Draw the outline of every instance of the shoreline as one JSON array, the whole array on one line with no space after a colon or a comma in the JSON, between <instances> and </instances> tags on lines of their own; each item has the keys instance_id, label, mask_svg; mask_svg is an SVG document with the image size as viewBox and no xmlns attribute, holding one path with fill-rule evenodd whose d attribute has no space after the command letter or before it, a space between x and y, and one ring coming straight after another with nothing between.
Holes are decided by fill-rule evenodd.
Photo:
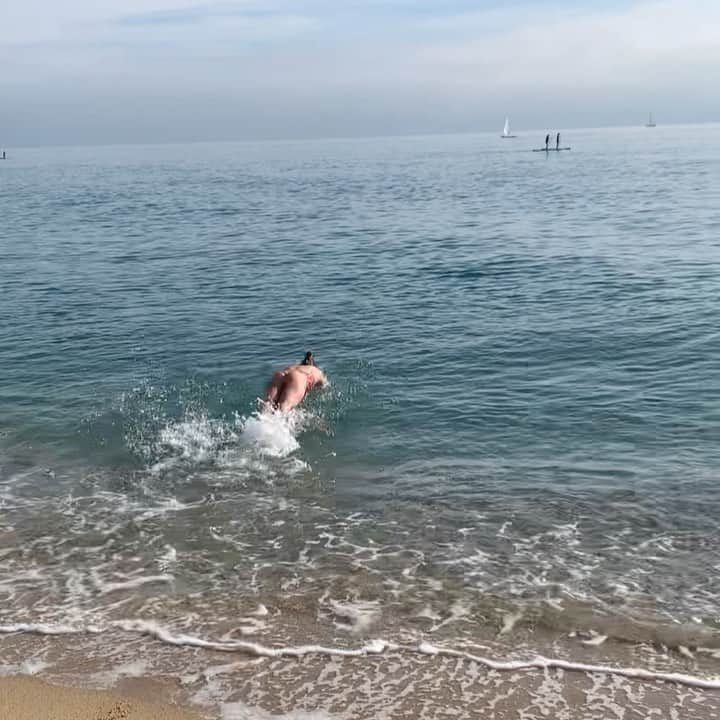
<instances>
[{"instance_id":1,"label":"shoreline","mask_svg":"<svg viewBox=\"0 0 720 720\"><path fill-rule=\"evenodd\" d=\"M83 689L66 685L55 685L39 676L15 675L0 678L0 717L15 720L42 720L46 718L54 720L208 720L208 716L170 702L156 702L148 700L154 689L151 684L143 688L140 684L133 691L128 690Z\"/></svg>"},{"instance_id":2,"label":"shoreline","mask_svg":"<svg viewBox=\"0 0 720 720\"><path fill-rule=\"evenodd\" d=\"M85 647L57 647L58 637L32 636L15 648L28 664L24 674L18 661L12 675L0 677L0 717L16 720L275 720L297 720L311 716L328 720L371 720L379 716L432 720L452 709L469 708L467 718L514 717L521 713L529 720L542 720L550 709L557 718L621 720L629 713L641 716L692 717L696 720L713 720L720 715L720 684L711 661L701 670L700 659L676 658L670 666L659 662L660 657L628 655L618 668L622 646L613 648L614 661L602 647L581 645L571 661L539 657L522 660L495 655L492 648L464 639L462 651L425 642L414 648L392 644L363 653L312 646L278 649L262 654L248 653L241 642L235 652L213 648L197 648L151 643L135 645L129 637L118 636L114 642L130 651L123 659L135 667L100 667L102 660L93 657L98 638L92 636ZM53 665L32 667L31 659L39 661L38 642L56 646ZM173 658L181 662L172 667L164 662Z\"/></svg>"}]
</instances>

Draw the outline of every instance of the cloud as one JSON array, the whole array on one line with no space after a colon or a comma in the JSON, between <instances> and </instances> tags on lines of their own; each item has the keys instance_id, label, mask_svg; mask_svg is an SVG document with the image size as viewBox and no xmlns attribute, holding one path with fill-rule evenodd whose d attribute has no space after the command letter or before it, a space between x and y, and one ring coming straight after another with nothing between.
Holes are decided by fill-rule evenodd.
<instances>
[{"instance_id":1,"label":"cloud","mask_svg":"<svg viewBox=\"0 0 720 720\"><path fill-rule=\"evenodd\" d=\"M135 13L121 16L117 19L117 24L121 26L164 25L176 24L197 23L209 17L209 13L205 7L201 6L192 6L187 8L164 10L158 10Z\"/></svg>"},{"instance_id":2,"label":"cloud","mask_svg":"<svg viewBox=\"0 0 720 720\"><path fill-rule=\"evenodd\" d=\"M117 24L121 26L128 26L190 24L196 24L212 19L226 19L260 20L272 22L274 19L291 17L295 18L304 17L279 4L273 5L267 3L263 4L252 0L245 0L245 2L223 3L208 3L163 9L152 9L123 15L117 18Z\"/></svg>"},{"instance_id":3,"label":"cloud","mask_svg":"<svg viewBox=\"0 0 720 720\"><path fill-rule=\"evenodd\" d=\"M258 17L276 15L298 15L286 3L257 0L234 0L230 2L200 3L196 0L105 0L98 2L91 0L64 0L58 3L51 0L24 0L10 4L8 12L3 11L3 33L0 46L11 44L38 44L53 40L63 40L68 45L90 43L112 28L119 33L125 28L144 25L157 26L198 23L213 17Z\"/></svg>"},{"instance_id":4,"label":"cloud","mask_svg":"<svg viewBox=\"0 0 720 720\"><path fill-rule=\"evenodd\" d=\"M66 110L39 110L38 128L50 117L59 128L61 112L71 113L78 128L91 120L73 109L76 105L104 107L102 121L110 136L118 130L111 119L127 107L136 109L138 133L149 125L138 117L152 106L153 127L162 128L164 106L167 126L181 127L176 108L183 107L182 125L193 138L214 128L214 136L246 137L268 127L276 134L362 134L368 132L479 129L510 112L518 125L622 123L651 108L667 119L720 118L720 101L714 88L720 73L720 4L715 0L623 0L582 8L545 3L454 0L306 0L301 6L292 0L106 0L102 4L85 0L24 0L11 6L0 41L1 85L6 109L32 98L62 98ZM128 132L126 112L121 132Z\"/></svg>"},{"instance_id":5,"label":"cloud","mask_svg":"<svg viewBox=\"0 0 720 720\"><path fill-rule=\"evenodd\" d=\"M587 91L591 88L621 88L650 82L654 86L666 83L673 77L683 77L693 85L706 87L710 72L720 72L720 3L703 0L662 0L628 7L622 10L602 11L549 19L543 16L512 20L509 13L503 13L504 27L490 34L485 31L497 21L498 13L480 13L455 19L483 34L481 39L472 41L429 43L419 51L417 68L428 76L462 88L483 87L537 88ZM696 74L704 66L707 73Z\"/></svg>"}]
</instances>

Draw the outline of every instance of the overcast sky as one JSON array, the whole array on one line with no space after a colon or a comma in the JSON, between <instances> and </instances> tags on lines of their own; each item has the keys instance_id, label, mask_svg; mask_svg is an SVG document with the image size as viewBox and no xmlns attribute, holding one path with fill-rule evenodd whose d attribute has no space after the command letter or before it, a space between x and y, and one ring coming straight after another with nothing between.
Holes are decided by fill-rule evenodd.
<instances>
[{"instance_id":1,"label":"overcast sky","mask_svg":"<svg viewBox=\"0 0 720 720\"><path fill-rule=\"evenodd\" d=\"M0 144L94 143L313 137L499 130L507 113L516 129L641 124L651 109L660 123L720 120L720 0L593 0L582 2L531 0L224 0L202 3L195 0L5 0L0 17Z\"/></svg>"}]
</instances>

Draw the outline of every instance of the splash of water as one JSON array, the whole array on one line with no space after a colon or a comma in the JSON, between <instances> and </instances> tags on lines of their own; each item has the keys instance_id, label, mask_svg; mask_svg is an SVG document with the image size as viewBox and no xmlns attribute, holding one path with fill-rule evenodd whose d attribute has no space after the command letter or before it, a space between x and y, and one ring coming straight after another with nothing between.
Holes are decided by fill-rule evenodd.
<instances>
[{"instance_id":1,"label":"splash of water","mask_svg":"<svg viewBox=\"0 0 720 720\"><path fill-rule=\"evenodd\" d=\"M286 457L295 451L300 447L297 438L297 433L304 427L306 417L302 411L294 410L287 413L282 413L278 411L262 410L253 413L250 417L237 419L242 431L241 442L246 445L253 448L263 454L275 457Z\"/></svg>"},{"instance_id":2,"label":"splash of water","mask_svg":"<svg viewBox=\"0 0 720 720\"><path fill-rule=\"evenodd\" d=\"M237 440L237 435L232 426L217 420L213 420L205 415L186 416L181 422L167 424L159 433L159 443L161 447L169 451L174 456L193 463L201 463L214 459L220 447L225 444Z\"/></svg>"},{"instance_id":3,"label":"splash of water","mask_svg":"<svg viewBox=\"0 0 720 720\"><path fill-rule=\"evenodd\" d=\"M205 414L189 414L180 421L167 423L159 432L156 444L156 457L161 456L150 469L155 472L168 469L178 463L195 464L222 461L230 448L262 457L287 458L300 448L298 434L306 429L311 415L297 409L286 413L262 409L247 416L236 415L233 422L210 418Z\"/></svg>"}]
</instances>

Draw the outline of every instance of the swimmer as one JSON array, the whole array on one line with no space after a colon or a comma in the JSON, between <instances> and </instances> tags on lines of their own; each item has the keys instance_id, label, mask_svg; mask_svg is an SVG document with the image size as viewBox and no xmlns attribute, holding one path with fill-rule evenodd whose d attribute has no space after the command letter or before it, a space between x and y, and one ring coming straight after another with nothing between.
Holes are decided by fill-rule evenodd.
<instances>
[{"instance_id":1,"label":"swimmer","mask_svg":"<svg viewBox=\"0 0 720 720\"><path fill-rule=\"evenodd\" d=\"M301 364L290 365L274 374L266 390L265 401L267 406L284 411L291 410L299 404L311 390L327 382L324 373L316 366L312 352L307 352Z\"/></svg>"}]
</instances>

